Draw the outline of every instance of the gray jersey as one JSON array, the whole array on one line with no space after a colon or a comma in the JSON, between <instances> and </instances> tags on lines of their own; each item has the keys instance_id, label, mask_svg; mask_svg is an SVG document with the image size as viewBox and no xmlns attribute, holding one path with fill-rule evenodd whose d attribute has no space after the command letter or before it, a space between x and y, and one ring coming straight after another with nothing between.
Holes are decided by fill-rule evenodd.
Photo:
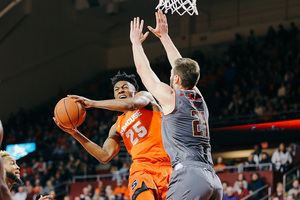
<instances>
[{"instance_id":1,"label":"gray jersey","mask_svg":"<svg viewBox=\"0 0 300 200\"><path fill-rule=\"evenodd\" d=\"M202 96L194 91L190 90L183 90L179 91L176 91L176 104L174 109L172 113L163 116L162 121L162 136L164 147L170 158L171 159L172 167L181 162L188 161L199 161L208 165L213 166L211 155L210 137L209 133L208 122L208 111L207 106Z\"/></svg>"}]
</instances>

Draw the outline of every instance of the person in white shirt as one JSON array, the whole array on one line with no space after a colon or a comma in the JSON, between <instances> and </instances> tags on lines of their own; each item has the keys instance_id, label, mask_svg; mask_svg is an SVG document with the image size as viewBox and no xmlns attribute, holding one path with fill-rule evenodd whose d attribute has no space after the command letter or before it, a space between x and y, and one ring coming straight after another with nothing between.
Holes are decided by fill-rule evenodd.
<instances>
[{"instance_id":1,"label":"person in white shirt","mask_svg":"<svg viewBox=\"0 0 300 200\"><path fill-rule=\"evenodd\" d=\"M13 196L13 200L25 200L27 196L26 190L25 192L23 186L19 186L18 188L18 192Z\"/></svg>"},{"instance_id":2,"label":"person in white shirt","mask_svg":"<svg viewBox=\"0 0 300 200\"><path fill-rule=\"evenodd\" d=\"M292 158L289 152L285 149L285 145L282 143L280 143L279 148L273 153L272 158L271 160L275 167L275 170L279 171L284 172L288 170L292 163Z\"/></svg>"}]
</instances>

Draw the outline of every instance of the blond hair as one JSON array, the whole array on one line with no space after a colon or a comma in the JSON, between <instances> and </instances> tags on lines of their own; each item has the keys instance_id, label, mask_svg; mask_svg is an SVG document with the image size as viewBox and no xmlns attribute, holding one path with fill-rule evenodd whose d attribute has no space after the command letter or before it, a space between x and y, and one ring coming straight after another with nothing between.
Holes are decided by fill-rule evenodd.
<instances>
[{"instance_id":1,"label":"blond hair","mask_svg":"<svg viewBox=\"0 0 300 200\"><path fill-rule=\"evenodd\" d=\"M1 150L0 153L2 158L6 156L10 156L10 154L6 151Z\"/></svg>"}]
</instances>

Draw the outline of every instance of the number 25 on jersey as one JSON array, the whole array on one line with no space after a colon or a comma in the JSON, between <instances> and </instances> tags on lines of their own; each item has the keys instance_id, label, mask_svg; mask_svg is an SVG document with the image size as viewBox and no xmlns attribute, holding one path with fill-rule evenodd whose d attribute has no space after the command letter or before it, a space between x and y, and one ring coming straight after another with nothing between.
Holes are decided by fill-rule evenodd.
<instances>
[{"instance_id":1,"label":"number 25 on jersey","mask_svg":"<svg viewBox=\"0 0 300 200\"><path fill-rule=\"evenodd\" d=\"M131 127L133 128L127 129L129 130L125 133L127 138L130 138L130 140L133 146L139 141L139 138L142 138L147 135L147 129L143 126L141 126L141 122L139 121L138 121Z\"/></svg>"}]
</instances>

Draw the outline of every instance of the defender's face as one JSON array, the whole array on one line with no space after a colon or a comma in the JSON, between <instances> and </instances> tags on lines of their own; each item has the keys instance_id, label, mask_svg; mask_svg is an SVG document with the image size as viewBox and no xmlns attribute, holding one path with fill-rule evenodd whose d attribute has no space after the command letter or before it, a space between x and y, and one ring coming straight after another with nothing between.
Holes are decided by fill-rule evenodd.
<instances>
[{"instance_id":1,"label":"defender's face","mask_svg":"<svg viewBox=\"0 0 300 200\"><path fill-rule=\"evenodd\" d=\"M114 87L114 95L115 99L120 99L129 98L133 97L136 91L134 86L132 84L127 81L120 81L116 83Z\"/></svg>"},{"instance_id":2,"label":"defender's face","mask_svg":"<svg viewBox=\"0 0 300 200\"><path fill-rule=\"evenodd\" d=\"M20 179L20 168L17 164L15 160L16 159L14 159L10 156L5 156L3 159L3 164L5 171L6 172L10 173L16 177L16 178Z\"/></svg>"}]
</instances>

